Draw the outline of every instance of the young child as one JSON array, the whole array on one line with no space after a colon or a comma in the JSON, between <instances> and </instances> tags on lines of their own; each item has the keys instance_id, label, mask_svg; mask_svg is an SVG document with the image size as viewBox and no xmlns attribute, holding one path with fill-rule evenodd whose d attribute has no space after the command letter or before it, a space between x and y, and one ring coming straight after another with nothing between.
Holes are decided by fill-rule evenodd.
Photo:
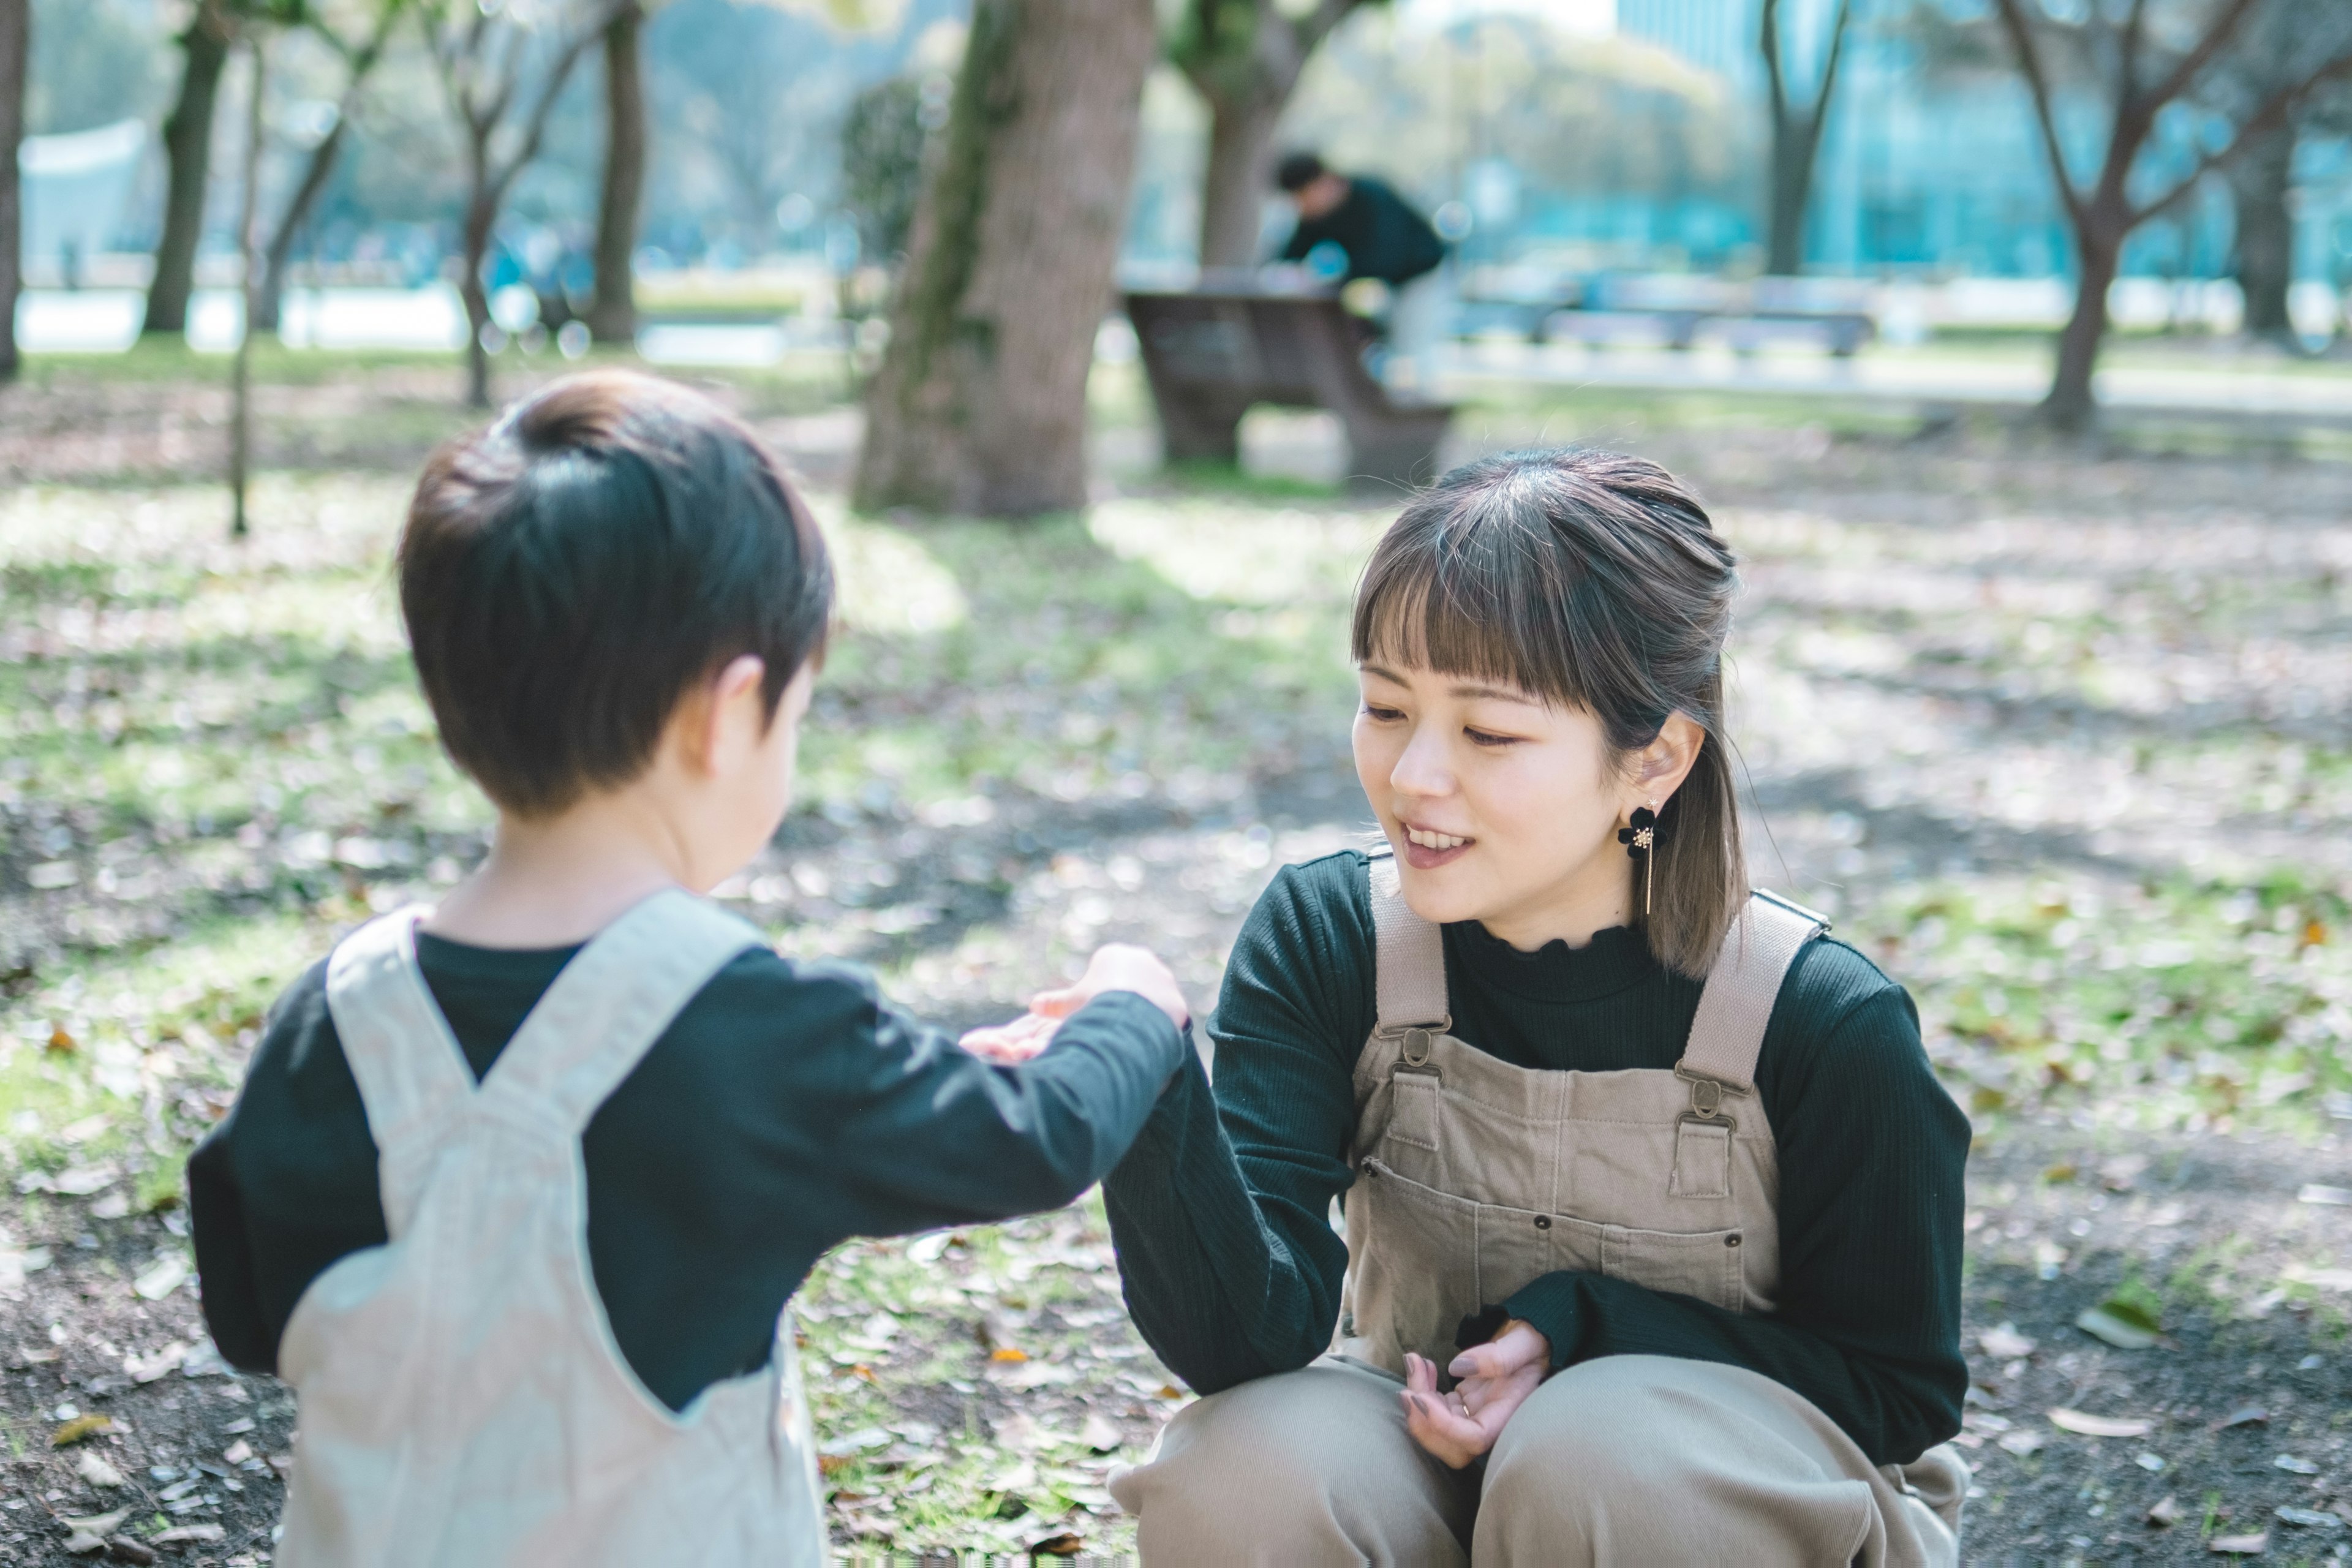
<instances>
[{"instance_id":1,"label":"young child","mask_svg":"<svg viewBox=\"0 0 2352 1568\"><path fill-rule=\"evenodd\" d=\"M282 998L232 1113L191 1160L193 1214L207 1323L230 1362L287 1378L301 1404L279 1564L813 1564L829 1560L785 1303L820 1255L845 1238L995 1220L1069 1202L1118 1162L1186 1053L1187 1008L1168 970L1140 949L1103 948L1076 985L1037 1000L1061 1021L1049 1048L1024 1066L989 1065L887 1005L860 971L780 958L751 926L698 898L769 843L788 805L797 731L823 649L833 587L822 538L773 459L730 416L673 384L606 373L561 382L435 457L419 483L399 553L400 596L420 679L449 753L499 806L495 847L480 869L436 908L388 914L352 933Z\"/></svg>"}]
</instances>

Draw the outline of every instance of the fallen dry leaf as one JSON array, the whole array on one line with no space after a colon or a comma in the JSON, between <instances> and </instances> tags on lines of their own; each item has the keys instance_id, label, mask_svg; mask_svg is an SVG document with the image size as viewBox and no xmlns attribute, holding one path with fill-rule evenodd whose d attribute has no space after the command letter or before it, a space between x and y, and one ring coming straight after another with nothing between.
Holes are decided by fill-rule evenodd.
<instances>
[{"instance_id":1,"label":"fallen dry leaf","mask_svg":"<svg viewBox=\"0 0 2352 1568\"><path fill-rule=\"evenodd\" d=\"M2267 1423L2270 1415L2266 1408L2256 1405L2236 1407L2221 1419L2212 1424L2210 1430L2218 1431L2255 1423Z\"/></svg>"},{"instance_id":2,"label":"fallen dry leaf","mask_svg":"<svg viewBox=\"0 0 2352 1568\"><path fill-rule=\"evenodd\" d=\"M191 1278L192 1270L186 1258L173 1252L159 1258L132 1281L134 1293L142 1300L161 1300L178 1289Z\"/></svg>"},{"instance_id":3,"label":"fallen dry leaf","mask_svg":"<svg viewBox=\"0 0 2352 1568\"><path fill-rule=\"evenodd\" d=\"M152 1538L152 1542L158 1545L218 1542L226 1539L225 1527L217 1523L198 1523L171 1528Z\"/></svg>"},{"instance_id":4,"label":"fallen dry leaf","mask_svg":"<svg viewBox=\"0 0 2352 1568\"><path fill-rule=\"evenodd\" d=\"M2210 1553L2220 1555L2259 1555L2265 1552L2267 1545L2267 1531L2250 1533L2217 1536L2208 1542L2207 1549Z\"/></svg>"},{"instance_id":5,"label":"fallen dry leaf","mask_svg":"<svg viewBox=\"0 0 2352 1568\"><path fill-rule=\"evenodd\" d=\"M76 1465L76 1473L92 1487L105 1489L118 1488L125 1484L125 1479L120 1470L95 1450L84 1448Z\"/></svg>"},{"instance_id":6,"label":"fallen dry leaf","mask_svg":"<svg viewBox=\"0 0 2352 1568\"><path fill-rule=\"evenodd\" d=\"M59 1520L69 1531L104 1536L116 1531L129 1516L131 1510L126 1507L95 1516L66 1517Z\"/></svg>"},{"instance_id":7,"label":"fallen dry leaf","mask_svg":"<svg viewBox=\"0 0 2352 1568\"><path fill-rule=\"evenodd\" d=\"M1076 1533L1065 1531L1034 1543L1029 1547L1030 1556L1076 1557L1083 1552L1085 1543L1082 1537Z\"/></svg>"},{"instance_id":8,"label":"fallen dry leaf","mask_svg":"<svg viewBox=\"0 0 2352 1568\"><path fill-rule=\"evenodd\" d=\"M2047 1445L2048 1439L2045 1434L2032 1428L2012 1430L1997 1438L1997 1445L2003 1449L2021 1458L2030 1456Z\"/></svg>"},{"instance_id":9,"label":"fallen dry leaf","mask_svg":"<svg viewBox=\"0 0 2352 1568\"><path fill-rule=\"evenodd\" d=\"M2273 1516L2282 1522L2295 1527L2331 1531L2343 1528L2345 1521L2340 1515L2333 1511L2282 1505L2273 1510Z\"/></svg>"},{"instance_id":10,"label":"fallen dry leaf","mask_svg":"<svg viewBox=\"0 0 2352 1568\"><path fill-rule=\"evenodd\" d=\"M2020 1333L2011 1322L2004 1322L1982 1331L1977 1336L1979 1348L1988 1357L2005 1362L2030 1355L2036 1349L2037 1342Z\"/></svg>"},{"instance_id":11,"label":"fallen dry leaf","mask_svg":"<svg viewBox=\"0 0 2352 1568\"><path fill-rule=\"evenodd\" d=\"M2112 1346L2126 1350L2147 1349L2158 1342L2158 1332L2142 1323L2131 1321L2117 1311L2111 1303L2084 1310L2074 1321L2076 1327Z\"/></svg>"},{"instance_id":12,"label":"fallen dry leaf","mask_svg":"<svg viewBox=\"0 0 2352 1568\"><path fill-rule=\"evenodd\" d=\"M2319 1184L2305 1184L2297 1192L2297 1201L2307 1205L2339 1206L2352 1205L2352 1188Z\"/></svg>"},{"instance_id":13,"label":"fallen dry leaf","mask_svg":"<svg viewBox=\"0 0 2352 1568\"><path fill-rule=\"evenodd\" d=\"M52 1447L64 1447L111 1429L114 1425L110 1417L103 1414L94 1413L78 1415L65 1422L53 1432L50 1441Z\"/></svg>"},{"instance_id":14,"label":"fallen dry leaf","mask_svg":"<svg viewBox=\"0 0 2352 1568\"><path fill-rule=\"evenodd\" d=\"M2062 1407L2050 1410L2047 1415L2052 1424L2067 1432L2095 1437L2136 1437L2145 1436L2153 1429L2153 1422L2140 1418L2101 1416Z\"/></svg>"},{"instance_id":15,"label":"fallen dry leaf","mask_svg":"<svg viewBox=\"0 0 2352 1568\"><path fill-rule=\"evenodd\" d=\"M1025 1352L1013 1346L1000 1346L991 1352L991 1362L1013 1363L1024 1363L1030 1359Z\"/></svg>"},{"instance_id":16,"label":"fallen dry leaf","mask_svg":"<svg viewBox=\"0 0 2352 1568\"><path fill-rule=\"evenodd\" d=\"M2168 1493L2147 1510L2145 1519L2149 1525L2158 1528L2169 1528L2179 1518L2179 1510L2176 1495Z\"/></svg>"},{"instance_id":17,"label":"fallen dry leaf","mask_svg":"<svg viewBox=\"0 0 2352 1568\"><path fill-rule=\"evenodd\" d=\"M1111 1453L1122 1446L1123 1436L1117 1426L1100 1414L1089 1414L1082 1427L1081 1439L1083 1445L1097 1453Z\"/></svg>"},{"instance_id":18,"label":"fallen dry leaf","mask_svg":"<svg viewBox=\"0 0 2352 1568\"><path fill-rule=\"evenodd\" d=\"M223 1463L229 1465L240 1465L254 1457L250 1443L241 1438L222 1452Z\"/></svg>"},{"instance_id":19,"label":"fallen dry leaf","mask_svg":"<svg viewBox=\"0 0 2352 1568\"><path fill-rule=\"evenodd\" d=\"M181 1365L190 1347L184 1342L175 1341L147 1355L131 1355L124 1357L123 1371L137 1384L143 1384L159 1380Z\"/></svg>"}]
</instances>

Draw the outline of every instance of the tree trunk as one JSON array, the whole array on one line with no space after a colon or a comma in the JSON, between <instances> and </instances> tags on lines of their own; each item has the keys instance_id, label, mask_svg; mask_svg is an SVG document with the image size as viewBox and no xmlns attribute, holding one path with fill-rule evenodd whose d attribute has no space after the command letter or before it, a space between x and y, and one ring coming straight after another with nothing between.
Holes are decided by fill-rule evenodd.
<instances>
[{"instance_id":1,"label":"tree trunk","mask_svg":"<svg viewBox=\"0 0 2352 1568\"><path fill-rule=\"evenodd\" d=\"M596 342L626 344L634 342L636 326L632 263L648 154L648 125L641 61L642 5L631 4L622 10L604 33L608 139L594 258L594 298L586 321Z\"/></svg>"},{"instance_id":2,"label":"tree trunk","mask_svg":"<svg viewBox=\"0 0 2352 1568\"><path fill-rule=\"evenodd\" d=\"M2287 206L2296 136L2291 126L2265 135L2252 142L2229 171L2237 230L2237 276L2244 299L2243 330L2251 335L2284 340L2293 336L2288 300L2294 258L2294 221Z\"/></svg>"},{"instance_id":3,"label":"tree trunk","mask_svg":"<svg viewBox=\"0 0 2352 1568\"><path fill-rule=\"evenodd\" d=\"M251 76L244 148L237 240L241 297L246 317L233 364L233 405L229 481L232 496L231 538L241 539L250 533L247 505L251 455L251 357L257 332L251 319L258 295L259 171L266 128L264 111L268 62L260 31L250 33Z\"/></svg>"},{"instance_id":4,"label":"tree trunk","mask_svg":"<svg viewBox=\"0 0 2352 1568\"><path fill-rule=\"evenodd\" d=\"M23 134L28 54L30 0L0 0L0 383L14 379L19 369L19 355L15 329L17 300L21 290L21 194L17 153Z\"/></svg>"},{"instance_id":5,"label":"tree trunk","mask_svg":"<svg viewBox=\"0 0 2352 1568\"><path fill-rule=\"evenodd\" d=\"M164 225L156 250L142 331L148 333L184 333L195 261L204 222L214 116L218 87L228 57L229 29L213 0L203 0L181 37L185 62L179 99L163 127L168 178Z\"/></svg>"},{"instance_id":6,"label":"tree trunk","mask_svg":"<svg viewBox=\"0 0 2352 1568\"><path fill-rule=\"evenodd\" d=\"M1263 206L1269 183L1274 136L1292 83L1283 83L1277 88L1224 100L1211 98L1212 120L1207 163L1202 187L1200 258L1202 268L1245 268L1256 263Z\"/></svg>"},{"instance_id":7,"label":"tree trunk","mask_svg":"<svg viewBox=\"0 0 2352 1568\"><path fill-rule=\"evenodd\" d=\"M1811 127L1804 124L1792 114L1777 117L1772 131L1766 273L1775 276L1795 276L1801 273L1804 260L1804 231L1817 141Z\"/></svg>"},{"instance_id":8,"label":"tree trunk","mask_svg":"<svg viewBox=\"0 0 2352 1568\"><path fill-rule=\"evenodd\" d=\"M471 183L463 226L460 292L467 321L467 405L479 410L491 407L490 371L486 336L492 323L482 274L498 209L498 195L490 181L487 134L477 133L471 153Z\"/></svg>"},{"instance_id":9,"label":"tree trunk","mask_svg":"<svg viewBox=\"0 0 2352 1568\"><path fill-rule=\"evenodd\" d=\"M267 249L261 287L254 297L254 325L259 330L276 331L280 324L282 299L294 247L311 209L331 180L345 133L345 120L339 118L325 138L313 150L302 180Z\"/></svg>"},{"instance_id":10,"label":"tree trunk","mask_svg":"<svg viewBox=\"0 0 2352 1568\"><path fill-rule=\"evenodd\" d=\"M1077 508L1086 502L1086 386L1131 191L1142 88L1157 47L1152 0L977 0L940 157L927 180L892 313L888 349L866 396L866 430L854 492L863 509L906 504L943 511L1016 516Z\"/></svg>"},{"instance_id":11,"label":"tree trunk","mask_svg":"<svg viewBox=\"0 0 2352 1568\"><path fill-rule=\"evenodd\" d=\"M2059 339L2057 365L2051 390L2041 407L2044 418L2053 427L2071 435L2090 427L2097 412L2092 382L2107 323L2107 295L2116 274L2124 234L2118 224L2094 222L2078 228L2079 275L2076 306Z\"/></svg>"}]
</instances>

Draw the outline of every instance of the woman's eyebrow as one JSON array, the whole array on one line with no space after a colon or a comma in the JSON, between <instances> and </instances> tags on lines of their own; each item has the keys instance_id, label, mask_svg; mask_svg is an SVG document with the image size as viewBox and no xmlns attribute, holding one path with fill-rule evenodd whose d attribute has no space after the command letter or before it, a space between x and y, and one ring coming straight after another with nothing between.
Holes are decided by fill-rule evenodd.
<instances>
[{"instance_id":1,"label":"woman's eyebrow","mask_svg":"<svg viewBox=\"0 0 2352 1568\"><path fill-rule=\"evenodd\" d=\"M1538 707L1544 706L1542 700L1519 690L1479 684L1457 684L1449 688L1449 695L1458 699L1486 699Z\"/></svg>"}]
</instances>

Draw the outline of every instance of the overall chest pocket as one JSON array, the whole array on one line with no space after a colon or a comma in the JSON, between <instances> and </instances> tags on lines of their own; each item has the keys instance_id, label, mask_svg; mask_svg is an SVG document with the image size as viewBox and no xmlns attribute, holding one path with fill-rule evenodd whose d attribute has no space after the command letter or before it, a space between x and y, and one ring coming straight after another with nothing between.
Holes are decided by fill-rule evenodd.
<instances>
[{"instance_id":1,"label":"overall chest pocket","mask_svg":"<svg viewBox=\"0 0 2352 1568\"><path fill-rule=\"evenodd\" d=\"M1693 1232L1665 1231L1593 1222L1570 1215L1480 1204L1475 1206L1478 1289L1484 1304L1496 1304L1547 1273L1566 1270L1596 1273L1662 1292L1688 1296L1730 1311L1743 1311L1742 1232L1737 1228Z\"/></svg>"}]
</instances>

